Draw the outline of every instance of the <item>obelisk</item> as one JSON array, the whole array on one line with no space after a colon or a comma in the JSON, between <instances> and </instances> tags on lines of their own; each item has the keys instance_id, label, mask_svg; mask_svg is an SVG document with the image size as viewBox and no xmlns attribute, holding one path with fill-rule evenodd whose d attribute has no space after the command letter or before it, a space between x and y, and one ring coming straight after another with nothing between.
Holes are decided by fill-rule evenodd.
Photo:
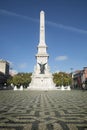
<instances>
[{"instance_id":1,"label":"obelisk","mask_svg":"<svg viewBox=\"0 0 87 130\"><path fill-rule=\"evenodd\" d=\"M39 43L37 47L38 51L36 55L36 64L34 68L34 71L32 75L32 79L30 84L29 87L30 90L54 90L55 88L55 84L53 82L53 78L49 68L48 61L49 56L47 52L47 46L45 42L45 15L44 11L41 11L40 14L40 32Z\"/></svg>"},{"instance_id":2,"label":"obelisk","mask_svg":"<svg viewBox=\"0 0 87 130\"><path fill-rule=\"evenodd\" d=\"M45 20L44 11L41 11L40 14L40 41L39 39L40 43L41 44L45 44Z\"/></svg>"}]
</instances>

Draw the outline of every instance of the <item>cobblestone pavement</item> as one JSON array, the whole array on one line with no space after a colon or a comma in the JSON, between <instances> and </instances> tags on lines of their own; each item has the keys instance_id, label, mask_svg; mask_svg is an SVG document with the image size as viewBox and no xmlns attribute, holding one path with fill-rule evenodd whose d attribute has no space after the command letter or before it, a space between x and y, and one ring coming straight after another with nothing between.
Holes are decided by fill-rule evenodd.
<instances>
[{"instance_id":1,"label":"cobblestone pavement","mask_svg":"<svg viewBox=\"0 0 87 130\"><path fill-rule=\"evenodd\" d=\"M43 91L45 92L37 91L13 91L7 90L9 91L0 91L0 130L87 130L87 91L78 90L66 91L48 91L50 92Z\"/></svg>"}]
</instances>

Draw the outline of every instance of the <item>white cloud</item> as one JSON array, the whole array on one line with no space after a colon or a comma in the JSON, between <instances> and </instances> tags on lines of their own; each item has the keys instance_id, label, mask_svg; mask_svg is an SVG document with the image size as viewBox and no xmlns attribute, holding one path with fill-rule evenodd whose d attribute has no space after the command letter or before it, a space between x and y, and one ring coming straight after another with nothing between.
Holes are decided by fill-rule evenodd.
<instances>
[{"instance_id":1,"label":"white cloud","mask_svg":"<svg viewBox=\"0 0 87 130\"><path fill-rule=\"evenodd\" d=\"M74 27L62 24L53 22L51 21L46 21L47 24L51 26L63 29L76 32L84 34L87 34L87 30L76 28L78 27ZM34 18L27 16L26 16L12 12L4 9L0 9L0 13L1 15L5 14L6 15L13 16L21 18L35 22L39 22L39 19Z\"/></svg>"},{"instance_id":2,"label":"white cloud","mask_svg":"<svg viewBox=\"0 0 87 130\"><path fill-rule=\"evenodd\" d=\"M80 33L87 34L87 30L81 29L75 27L69 26L62 24L57 23L49 21L47 21L47 24L55 27L67 30L76 32Z\"/></svg>"},{"instance_id":3,"label":"white cloud","mask_svg":"<svg viewBox=\"0 0 87 130\"><path fill-rule=\"evenodd\" d=\"M21 69L27 68L27 63L21 63L19 66L20 70Z\"/></svg>"},{"instance_id":4,"label":"white cloud","mask_svg":"<svg viewBox=\"0 0 87 130\"><path fill-rule=\"evenodd\" d=\"M21 18L32 21L37 22L38 22L38 19L37 19L30 17L19 14L9 11L2 9L0 9L0 14L5 14L6 15L13 16Z\"/></svg>"},{"instance_id":5,"label":"white cloud","mask_svg":"<svg viewBox=\"0 0 87 130\"><path fill-rule=\"evenodd\" d=\"M54 74L55 73L59 73L61 71L59 70L55 70Z\"/></svg>"},{"instance_id":6,"label":"white cloud","mask_svg":"<svg viewBox=\"0 0 87 130\"><path fill-rule=\"evenodd\" d=\"M9 72L11 76L13 76L17 74L18 72L17 71L12 69L13 70L9 70L11 71Z\"/></svg>"},{"instance_id":7,"label":"white cloud","mask_svg":"<svg viewBox=\"0 0 87 130\"><path fill-rule=\"evenodd\" d=\"M63 61L68 59L68 57L66 56L59 56L54 59L57 61Z\"/></svg>"}]
</instances>

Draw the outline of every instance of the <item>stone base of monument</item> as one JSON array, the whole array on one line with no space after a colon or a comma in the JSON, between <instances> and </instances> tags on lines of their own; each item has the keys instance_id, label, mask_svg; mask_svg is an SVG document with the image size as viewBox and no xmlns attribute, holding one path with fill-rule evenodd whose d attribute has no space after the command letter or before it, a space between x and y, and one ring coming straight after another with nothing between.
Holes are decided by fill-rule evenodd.
<instances>
[{"instance_id":1,"label":"stone base of monument","mask_svg":"<svg viewBox=\"0 0 87 130\"><path fill-rule=\"evenodd\" d=\"M61 89L61 90L65 90L65 88L62 84Z\"/></svg>"},{"instance_id":2,"label":"stone base of monument","mask_svg":"<svg viewBox=\"0 0 87 130\"><path fill-rule=\"evenodd\" d=\"M17 90L17 86L14 86L13 90L16 91Z\"/></svg>"},{"instance_id":3,"label":"stone base of monument","mask_svg":"<svg viewBox=\"0 0 87 130\"><path fill-rule=\"evenodd\" d=\"M20 88L17 88L17 86L14 86L13 90L16 91L18 90L22 91L23 90L23 86L21 84Z\"/></svg>"},{"instance_id":4,"label":"stone base of monument","mask_svg":"<svg viewBox=\"0 0 87 130\"><path fill-rule=\"evenodd\" d=\"M50 74L47 75L43 74L38 74L40 75L32 75L32 80L28 88L30 90L56 90L55 84L53 82L52 75Z\"/></svg>"},{"instance_id":5,"label":"stone base of monument","mask_svg":"<svg viewBox=\"0 0 87 130\"><path fill-rule=\"evenodd\" d=\"M23 86L21 85L19 89L19 90L23 90Z\"/></svg>"},{"instance_id":6,"label":"stone base of monument","mask_svg":"<svg viewBox=\"0 0 87 130\"><path fill-rule=\"evenodd\" d=\"M67 86L67 90L71 90L71 87L69 86Z\"/></svg>"},{"instance_id":7,"label":"stone base of monument","mask_svg":"<svg viewBox=\"0 0 87 130\"><path fill-rule=\"evenodd\" d=\"M64 91L65 90L69 90L70 91L71 90L70 86L65 86L61 85L63 86L59 86L58 85L57 90L61 90Z\"/></svg>"},{"instance_id":8,"label":"stone base of monument","mask_svg":"<svg viewBox=\"0 0 87 130\"><path fill-rule=\"evenodd\" d=\"M64 85L56 87L53 81L53 79L52 74L48 73L50 74L33 74L31 78L32 78L32 80L28 87L27 86L27 90L36 90L43 91L56 90L63 90L61 91L67 90L71 90L70 86L62 86Z\"/></svg>"}]
</instances>

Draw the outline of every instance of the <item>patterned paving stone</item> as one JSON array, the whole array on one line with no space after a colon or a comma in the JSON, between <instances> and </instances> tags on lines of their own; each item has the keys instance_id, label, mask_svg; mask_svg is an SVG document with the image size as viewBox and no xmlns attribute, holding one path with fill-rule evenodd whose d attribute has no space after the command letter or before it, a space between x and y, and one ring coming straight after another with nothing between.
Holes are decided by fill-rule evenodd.
<instances>
[{"instance_id":1,"label":"patterned paving stone","mask_svg":"<svg viewBox=\"0 0 87 130\"><path fill-rule=\"evenodd\" d=\"M0 130L87 130L87 91L75 90L71 90L73 91L0 91Z\"/></svg>"}]
</instances>

